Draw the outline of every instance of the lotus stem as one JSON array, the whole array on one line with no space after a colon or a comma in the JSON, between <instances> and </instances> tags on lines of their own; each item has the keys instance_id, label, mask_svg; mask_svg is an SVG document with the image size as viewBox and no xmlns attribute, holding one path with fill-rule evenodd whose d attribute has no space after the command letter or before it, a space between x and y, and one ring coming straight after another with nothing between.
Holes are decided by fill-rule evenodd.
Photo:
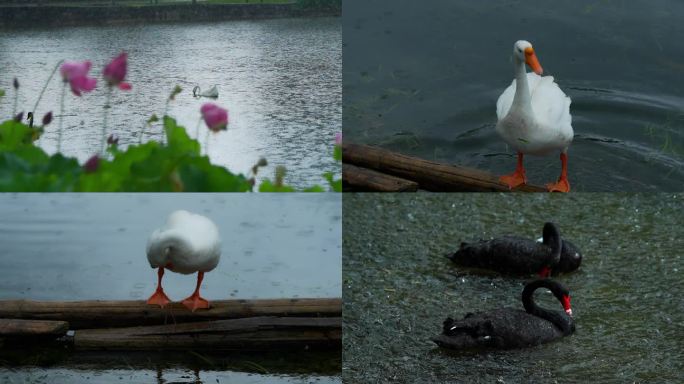
<instances>
[{"instance_id":1,"label":"lotus stem","mask_svg":"<svg viewBox=\"0 0 684 384\"><path fill-rule=\"evenodd\" d=\"M107 132L107 123L110 106L110 103L112 91L112 87L108 85L107 89L105 106L104 107L104 112L102 132L101 137L102 137L101 142L101 149L100 151L103 156L105 155L106 136Z\"/></svg>"},{"instance_id":2,"label":"lotus stem","mask_svg":"<svg viewBox=\"0 0 684 384\"><path fill-rule=\"evenodd\" d=\"M61 153L61 147L63 128L64 112L64 108L66 92L66 82L63 83L63 84L60 102L60 115L58 132L57 153Z\"/></svg>"}]
</instances>

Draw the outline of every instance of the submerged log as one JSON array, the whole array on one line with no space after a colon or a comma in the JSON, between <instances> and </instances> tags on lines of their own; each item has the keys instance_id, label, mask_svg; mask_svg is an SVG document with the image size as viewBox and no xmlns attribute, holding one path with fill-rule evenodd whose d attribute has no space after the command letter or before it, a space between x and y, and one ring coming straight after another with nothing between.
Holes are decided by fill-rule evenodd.
<instances>
[{"instance_id":1,"label":"submerged log","mask_svg":"<svg viewBox=\"0 0 684 384\"><path fill-rule=\"evenodd\" d=\"M507 185L500 183L498 176L478 169L434 162L393 152L388 150L372 146L353 144L343 144L342 149L344 163L373 170L381 173L398 177L418 183L420 189L432 191L455 192L463 191L486 192L490 191L501 192L510 191ZM514 189L514 191L535 192L546 192L545 188L538 186L527 184Z\"/></svg>"},{"instance_id":2,"label":"submerged log","mask_svg":"<svg viewBox=\"0 0 684 384\"><path fill-rule=\"evenodd\" d=\"M222 350L269 350L289 348L305 349L312 348L341 348L341 317L329 318L267 317L251 317L251 318L210 321L191 323L108 329L88 329L75 331L73 340L75 348L80 350L192 350L209 349L213 351Z\"/></svg>"},{"instance_id":3,"label":"submerged log","mask_svg":"<svg viewBox=\"0 0 684 384\"><path fill-rule=\"evenodd\" d=\"M418 188L418 183L397 177L385 174L372 170L355 166L350 164L343 164L343 181L345 185L351 188L355 191L399 192L415 192Z\"/></svg>"},{"instance_id":4,"label":"submerged log","mask_svg":"<svg viewBox=\"0 0 684 384\"><path fill-rule=\"evenodd\" d=\"M4 319L0 318L0 337L57 337L64 336L67 332L69 328L69 324L64 321L25 320L19 319Z\"/></svg>"},{"instance_id":5,"label":"submerged log","mask_svg":"<svg viewBox=\"0 0 684 384\"><path fill-rule=\"evenodd\" d=\"M303 298L299 299L222 300L211 301L211 308L207 310L190 311L179 303L172 303L163 308L147 304L143 301L94 301L48 302L21 300L0 301L0 318L15 319L50 320L67 321L72 329L136 326L191 322L256 316L329 317L341 317L342 305L340 298Z\"/></svg>"}]
</instances>

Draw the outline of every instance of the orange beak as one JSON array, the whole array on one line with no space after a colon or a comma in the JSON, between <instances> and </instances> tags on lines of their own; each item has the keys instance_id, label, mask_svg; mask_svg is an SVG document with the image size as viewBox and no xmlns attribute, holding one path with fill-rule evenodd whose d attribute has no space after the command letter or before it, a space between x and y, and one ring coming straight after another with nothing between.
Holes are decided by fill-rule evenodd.
<instances>
[{"instance_id":1,"label":"orange beak","mask_svg":"<svg viewBox=\"0 0 684 384\"><path fill-rule=\"evenodd\" d=\"M525 61L528 66L538 75L542 75L543 71L543 70L540 64L532 47L527 47L525 50Z\"/></svg>"}]
</instances>

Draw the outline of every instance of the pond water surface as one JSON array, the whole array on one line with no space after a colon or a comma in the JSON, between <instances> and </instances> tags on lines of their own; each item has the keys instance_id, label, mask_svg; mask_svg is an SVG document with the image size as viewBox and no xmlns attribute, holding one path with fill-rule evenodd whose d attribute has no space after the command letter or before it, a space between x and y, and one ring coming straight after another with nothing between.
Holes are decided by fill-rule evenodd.
<instances>
[{"instance_id":1,"label":"pond water surface","mask_svg":"<svg viewBox=\"0 0 684 384\"><path fill-rule=\"evenodd\" d=\"M341 200L338 194L261 194L2 194L0 200L0 299L67 300L145 300L156 288L156 271L150 267L145 255L146 241L151 232L162 225L170 211L185 209L208 216L218 225L222 242L222 255L218 268L206 274L202 286L202 294L207 300L306 297L341 297ZM339 382L340 352L302 353L298 356L257 354L236 356L186 353L179 356L147 354L136 357L130 354L114 354L96 359L92 354L71 354L61 350L47 349L0 357L0 381L37 382L93 382L134 378L129 382L150 382L161 373L160 382L211 382L227 380L246 383L279 382ZM164 290L172 300L179 300L189 295L195 287L196 275L165 273Z\"/></svg>"},{"instance_id":2,"label":"pond water surface","mask_svg":"<svg viewBox=\"0 0 684 384\"><path fill-rule=\"evenodd\" d=\"M271 164L261 176L272 177L275 165L285 165L288 170L287 183L301 187L326 183L321 175L326 171L339 172L339 167L332 158L334 134L341 131L341 65L341 18L302 18L295 19L84 27L0 31L0 87L8 93L0 101L0 120L10 119L13 107L12 79L16 76L20 83L18 110L30 111L53 68L61 60L92 60L92 76L99 78L98 89L79 98L68 92L65 103L63 152L84 161L99 150L106 91L100 74L105 64L123 50L128 52L128 80L134 88L128 92L114 91L109 119L109 131L117 134L123 147L138 142L143 124L152 114L163 115L167 99L175 85L184 89L169 106L169 114L177 119L194 138L200 116L199 109L204 102L212 101L230 110L229 130L210 136L209 151L212 163L223 165L235 172L247 173L260 157L265 157ZM62 83L56 77L50 84L37 110L38 122L48 110L58 114ZM49 154L56 150L58 123L55 119L39 143ZM218 85L218 100L192 98L192 90L197 84L203 90ZM161 140L161 123L146 129L144 140ZM206 128L202 125L200 140L204 144Z\"/></svg>"},{"instance_id":3,"label":"pond water surface","mask_svg":"<svg viewBox=\"0 0 684 384\"><path fill-rule=\"evenodd\" d=\"M572 101L571 109L575 138L569 150L569 179L574 191L682 191L684 185L684 48L680 42L684 39L684 3L674 0L641 2L585 0L550 4L544 1L523 1L496 0L484 2L435 0L429 4L409 0L370 0L344 2L344 132L347 141L377 145L426 159L475 167L498 174L511 173L515 167L515 151L507 146L495 131L497 98L513 79L512 51L515 40L524 39L532 43L546 75L552 75ZM561 169L557 153L546 157L526 157L530 183L541 184L556 180Z\"/></svg>"},{"instance_id":4,"label":"pond water surface","mask_svg":"<svg viewBox=\"0 0 684 384\"><path fill-rule=\"evenodd\" d=\"M344 324L343 378L345 383L386 382L453 383L586 382L657 382L682 383L684 378L684 244L680 213L684 207L684 195L583 194L570 196L479 194L401 195L346 195L343 214ZM509 234L538 238L545 220L559 224L563 236L573 242L582 250L584 257L579 271L556 278L569 288L577 331L571 336L537 347L480 353L451 353L440 349L429 339L441 332L442 321L448 316L461 318L467 313L503 307L521 308L520 295L527 279L478 274L453 265L444 255L457 249L460 242ZM542 306L561 310L560 305L546 292L535 295Z\"/></svg>"}]
</instances>

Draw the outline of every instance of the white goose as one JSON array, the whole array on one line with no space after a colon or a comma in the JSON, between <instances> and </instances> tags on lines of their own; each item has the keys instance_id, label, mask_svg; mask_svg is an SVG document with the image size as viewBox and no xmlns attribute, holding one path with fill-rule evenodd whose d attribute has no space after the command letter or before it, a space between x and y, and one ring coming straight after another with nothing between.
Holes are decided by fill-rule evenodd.
<instances>
[{"instance_id":1,"label":"white goose","mask_svg":"<svg viewBox=\"0 0 684 384\"><path fill-rule=\"evenodd\" d=\"M213 85L209 90L203 92L199 86L195 86L193 89L193 96L196 97L218 98L219 94L218 90L217 85Z\"/></svg>"},{"instance_id":2,"label":"white goose","mask_svg":"<svg viewBox=\"0 0 684 384\"><path fill-rule=\"evenodd\" d=\"M154 294L148 299L147 304L159 305L163 308L170 300L163 291L161 282L165 268L177 273L186 274L198 273L196 289L192 295L181 302L192 311L202 308L209 308L209 302L200 296L200 286L205 272L213 270L219 264L221 245L217 227L209 218L182 210L178 210L172 213L168 218L165 226L154 231L149 238L147 246L147 257L152 268L158 268L158 285Z\"/></svg>"},{"instance_id":3,"label":"white goose","mask_svg":"<svg viewBox=\"0 0 684 384\"><path fill-rule=\"evenodd\" d=\"M556 84L552 76L541 77L543 71L532 46L528 41L520 40L514 44L513 58L515 70L515 81L502 93L497 102L497 121L496 130L506 143L518 151L518 161L516 171L512 174L499 177L501 182L508 185L511 189L527 182L523 165L523 154L544 155L559 150L562 167L561 175L556 183L546 184L548 191L568 192L570 187L567 177L567 150L573 139L573 129L571 125L570 105L571 101ZM525 64L529 65L534 72L527 74Z\"/></svg>"}]
</instances>

